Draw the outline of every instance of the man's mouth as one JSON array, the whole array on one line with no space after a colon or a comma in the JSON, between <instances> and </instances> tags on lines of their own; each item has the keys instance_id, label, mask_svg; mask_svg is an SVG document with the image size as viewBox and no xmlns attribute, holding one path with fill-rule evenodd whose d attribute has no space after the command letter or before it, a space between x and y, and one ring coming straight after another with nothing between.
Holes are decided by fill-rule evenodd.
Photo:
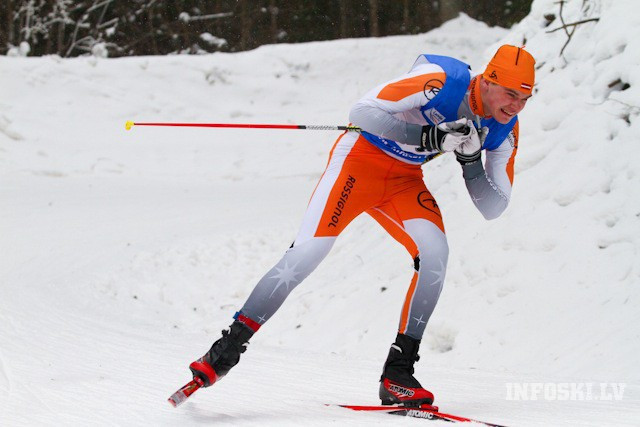
<instances>
[{"instance_id":1,"label":"man's mouth","mask_svg":"<svg viewBox=\"0 0 640 427\"><path fill-rule=\"evenodd\" d=\"M515 114L515 112L509 112L502 108L499 110L504 114L510 117L514 116Z\"/></svg>"}]
</instances>

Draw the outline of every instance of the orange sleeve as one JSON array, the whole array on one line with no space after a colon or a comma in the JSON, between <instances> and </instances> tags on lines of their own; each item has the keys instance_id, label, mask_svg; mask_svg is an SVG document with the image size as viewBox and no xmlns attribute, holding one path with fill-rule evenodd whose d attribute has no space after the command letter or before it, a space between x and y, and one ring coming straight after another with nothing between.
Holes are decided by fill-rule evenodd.
<instances>
[{"instance_id":1,"label":"orange sleeve","mask_svg":"<svg viewBox=\"0 0 640 427\"><path fill-rule=\"evenodd\" d=\"M389 101L398 101L419 92L436 92L443 88L446 77L445 73L434 73L424 74L394 82L387 85L380 91L376 98Z\"/></svg>"},{"instance_id":2,"label":"orange sleeve","mask_svg":"<svg viewBox=\"0 0 640 427\"><path fill-rule=\"evenodd\" d=\"M518 147L519 135L519 121L516 122L512 130L514 137L513 147L513 151L509 160L506 166L506 171L510 182L513 186L514 174L514 170L515 158Z\"/></svg>"}]
</instances>

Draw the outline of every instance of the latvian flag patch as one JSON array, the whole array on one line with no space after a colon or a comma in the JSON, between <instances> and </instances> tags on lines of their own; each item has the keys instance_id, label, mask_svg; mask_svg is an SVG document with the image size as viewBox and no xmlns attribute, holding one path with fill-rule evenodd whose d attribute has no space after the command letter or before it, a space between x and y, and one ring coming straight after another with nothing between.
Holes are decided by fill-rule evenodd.
<instances>
[{"instance_id":1,"label":"latvian flag patch","mask_svg":"<svg viewBox=\"0 0 640 427\"><path fill-rule=\"evenodd\" d=\"M531 85L525 84L526 83L521 83L520 87L527 90L531 90Z\"/></svg>"}]
</instances>

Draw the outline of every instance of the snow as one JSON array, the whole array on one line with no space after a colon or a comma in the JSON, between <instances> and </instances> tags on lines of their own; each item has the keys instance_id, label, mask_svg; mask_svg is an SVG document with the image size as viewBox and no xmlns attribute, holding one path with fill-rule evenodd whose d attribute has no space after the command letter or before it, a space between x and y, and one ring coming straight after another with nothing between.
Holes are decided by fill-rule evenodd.
<instances>
[{"instance_id":1,"label":"snow","mask_svg":"<svg viewBox=\"0 0 640 427\"><path fill-rule=\"evenodd\" d=\"M292 295L254 339L239 365L215 387L198 393L179 409L170 408L165 399L190 378L186 365L206 351L261 277L290 244L337 134L319 131L203 129L135 127L125 132L125 120L260 123L344 124L351 105L370 88L407 70L420 52L453 55L481 70L499 44L525 42L538 63L536 93L523 112L514 190L510 206L499 219L487 223L469 200L456 160L446 155L424 166L425 179L443 211L451 252L446 285L426 332L416 373L443 411L507 425L637 425L640 418L640 326L638 308L640 293L640 172L635 154L640 138L640 6L634 1L569 1L562 11L566 23L599 16L600 20L579 25L562 58L558 55L567 38L556 20L546 27L544 15L559 12L554 0L533 2L531 14L511 29L490 28L463 15L423 35L268 46L237 54L124 58L0 57L0 359L0 425L133 425L328 425L415 425L423 421L355 413L322 405L326 403L377 404L377 382L412 272L409 256L372 219L362 216L349 226L325 261ZM622 400L508 400L508 386L523 384L625 384Z\"/></svg>"},{"instance_id":2,"label":"snow","mask_svg":"<svg viewBox=\"0 0 640 427\"><path fill-rule=\"evenodd\" d=\"M217 47L221 47L227 45L227 43L226 39L213 36L213 35L207 32L200 34L200 38L209 44Z\"/></svg>"},{"instance_id":3,"label":"snow","mask_svg":"<svg viewBox=\"0 0 640 427\"><path fill-rule=\"evenodd\" d=\"M7 52L7 56L14 57L18 56L25 57L28 55L31 50L31 48L28 42L24 41L22 41L17 47L15 46L11 46Z\"/></svg>"}]
</instances>

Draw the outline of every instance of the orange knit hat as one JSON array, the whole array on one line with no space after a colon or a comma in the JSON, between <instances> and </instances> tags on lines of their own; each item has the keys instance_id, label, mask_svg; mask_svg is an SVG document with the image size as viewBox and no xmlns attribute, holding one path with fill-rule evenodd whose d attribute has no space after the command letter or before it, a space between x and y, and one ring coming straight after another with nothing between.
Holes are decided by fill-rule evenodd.
<instances>
[{"instance_id":1,"label":"orange knit hat","mask_svg":"<svg viewBox=\"0 0 640 427\"><path fill-rule=\"evenodd\" d=\"M531 54L522 48L510 45L504 45L499 48L483 73L483 77L487 80L502 86L520 91L527 94L531 94L535 79L535 61Z\"/></svg>"}]
</instances>

